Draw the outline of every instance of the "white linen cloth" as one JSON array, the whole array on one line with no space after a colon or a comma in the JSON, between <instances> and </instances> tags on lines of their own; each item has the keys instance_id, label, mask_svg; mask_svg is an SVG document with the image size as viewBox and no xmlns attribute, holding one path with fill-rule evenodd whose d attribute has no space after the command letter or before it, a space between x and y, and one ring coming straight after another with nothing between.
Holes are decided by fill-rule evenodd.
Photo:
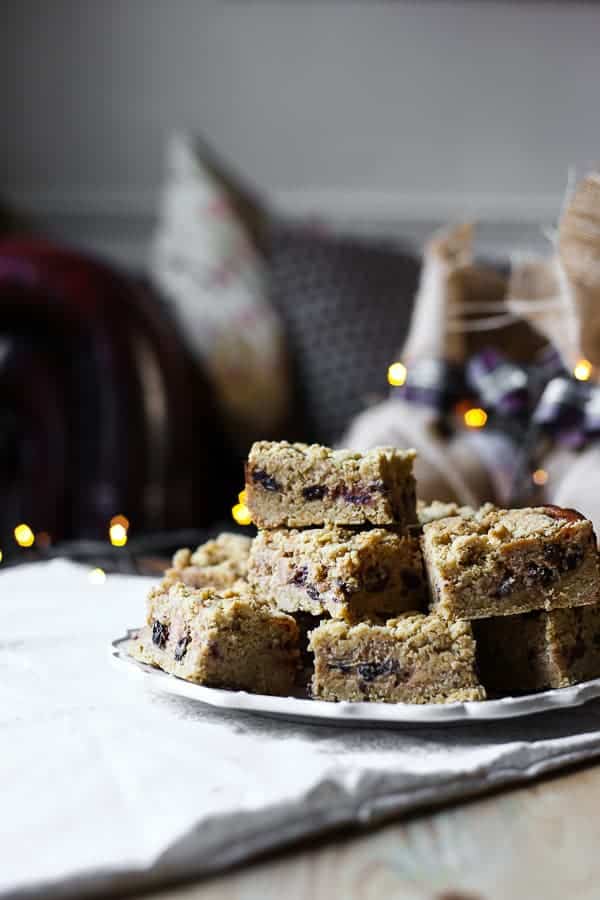
<instances>
[{"instance_id":1,"label":"white linen cloth","mask_svg":"<svg viewBox=\"0 0 600 900\"><path fill-rule=\"evenodd\" d=\"M147 579L110 574L103 585L90 584L87 569L61 560L8 569L0 577L0 858L0 897L25 897L43 889L43 897L83 897L164 883L214 871L263 851L340 825L364 825L422 806L461 798L509 782L518 782L600 754L600 702L523 719L461 726L379 729L305 725L212 710L190 700L161 694L111 664L109 642L142 622Z\"/></svg>"}]
</instances>

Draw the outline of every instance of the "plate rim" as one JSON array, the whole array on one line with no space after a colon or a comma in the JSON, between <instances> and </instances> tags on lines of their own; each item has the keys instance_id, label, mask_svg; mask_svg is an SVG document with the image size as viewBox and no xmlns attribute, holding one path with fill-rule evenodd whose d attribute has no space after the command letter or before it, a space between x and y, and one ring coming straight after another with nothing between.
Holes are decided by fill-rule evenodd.
<instances>
[{"instance_id":1,"label":"plate rim","mask_svg":"<svg viewBox=\"0 0 600 900\"><path fill-rule=\"evenodd\" d=\"M111 641L110 653L113 664L130 674L151 680L156 688L170 694L187 697L215 709L308 722L315 724L360 725L424 725L475 724L479 722L518 718L566 708L575 708L600 696L600 678L565 687L541 692L481 701L456 702L445 704L418 704L373 702L369 701L339 702L267 695L209 687L191 682L134 659L127 653L125 645L131 641L140 628L127 629L126 634Z\"/></svg>"}]
</instances>

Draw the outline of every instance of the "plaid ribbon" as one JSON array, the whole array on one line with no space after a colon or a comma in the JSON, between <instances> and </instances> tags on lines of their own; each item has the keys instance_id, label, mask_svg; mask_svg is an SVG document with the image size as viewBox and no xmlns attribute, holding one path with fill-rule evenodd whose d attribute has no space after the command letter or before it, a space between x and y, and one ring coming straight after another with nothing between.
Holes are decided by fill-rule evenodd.
<instances>
[{"instance_id":1,"label":"plaid ribbon","mask_svg":"<svg viewBox=\"0 0 600 900\"><path fill-rule=\"evenodd\" d=\"M561 375L554 378L547 383L532 414L532 422L547 433L551 434L559 444L575 449L581 448L591 439L600 435L600 385L578 381L565 375Z\"/></svg>"},{"instance_id":2,"label":"plaid ribbon","mask_svg":"<svg viewBox=\"0 0 600 900\"><path fill-rule=\"evenodd\" d=\"M394 394L409 402L434 408L447 428L455 425L455 413L465 404L482 407L488 415L487 429L501 433L512 442L515 452L515 495L522 493L525 485L531 483L530 471L542 439L546 437L563 446L577 450L600 434L600 385L576 380L567 373L557 352L550 348L529 367L518 365L493 348L487 348L468 360L463 367L438 359L428 359L417 362L410 367L405 387Z\"/></svg>"},{"instance_id":3,"label":"plaid ribbon","mask_svg":"<svg viewBox=\"0 0 600 900\"><path fill-rule=\"evenodd\" d=\"M488 348L474 356L462 367L439 359L428 359L416 362L409 370L406 384L401 391L394 390L395 395L409 402L430 407L438 411L442 418L452 415L460 401L468 401L470 405L482 407L487 412L490 425L504 429L507 424L514 426L515 421L528 429L533 424L562 444L579 447L600 433L600 385L577 380L567 374L556 351L547 352L532 366L525 367L512 362L494 348Z\"/></svg>"}]
</instances>

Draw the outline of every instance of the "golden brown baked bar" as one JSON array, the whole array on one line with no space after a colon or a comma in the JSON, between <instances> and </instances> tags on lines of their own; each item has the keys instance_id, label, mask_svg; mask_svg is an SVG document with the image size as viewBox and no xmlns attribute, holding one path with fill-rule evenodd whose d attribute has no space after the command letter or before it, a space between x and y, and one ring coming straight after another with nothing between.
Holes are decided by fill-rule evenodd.
<instances>
[{"instance_id":1,"label":"golden brown baked bar","mask_svg":"<svg viewBox=\"0 0 600 900\"><path fill-rule=\"evenodd\" d=\"M194 590L178 583L166 588L160 587L151 592L148 603L149 622L130 643L129 652L135 658L184 679L212 687L223 687L260 693L287 695L293 691L299 665L298 628L293 618L258 601L248 592L224 591L219 594L212 589Z\"/></svg>"},{"instance_id":2,"label":"golden brown baked bar","mask_svg":"<svg viewBox=\"0 0 600 900\"><path fill-rule=\"evenodd\" d=\"M248 581L258 595L287 612L306 612L316 616L327 614L353 622L363 617L389 617L405 611L422 609L425 601L425 583L418 539L380 528L359 531L338 526L301 530L268 530L259 532L252 545L248 568Z\"/></svg>"},{"instance_id":3,"label":"golden brown baked bar","mask_svg":"<svg viewBox=\"0 0 600 900\"><path fill-rule=\"evenodd\" d=\"M546 612L534 612L513 616L505 616L477 621L472 623L477 645L477 656L481 679L487 690L497 693L523 692L562 687L600 677L600 606L592 605Z\"/></svg>"},{"instance_id":4,"label":"golden brown baked bar","mask_svg":"<svg viewBox=\"0 0 600 900\"><path fill-rule=\"evenodd\" d=\"M427 572L431 587L433 609L446 617L471 619L513 614L540 609L548 610L597 603L600 597L600 584L596 539L591 522L575 511L551 506L508 510L494 509L481 518L449 517L423 526L422 545Z\"/></svg>"},{"instance_id":5,"label":"golden brown baked bar","mask_svg":"<svg viewBox=\"0 0 600 900\"><path fill-rule=\"evenodd\" d=\"M255 524L261 528L313 526L327 524L358 525L396 525L406 527L416 522L415 482L412 472L415 451L392 448L377 448L362 454L348 450L334 450L318 445L292 444L285 441L276 443L261 441L252 446L246 466L246 502Z\"/></svg>"},{"instance_id":6,"label":"golden brown baked bar","mask_svg":"<svg viewBox=\"0 0 600 900\"><path fill-rule=\"evenodd\" d=\"M314 652L315 670L312 686L313 697L335 701L379 701L393 703L444 703L485 699L485 691L479 683L475 669L475 647L470 624L464 621L450 623L438 616L407 613L382 625L363 623L352 626L340 621L325 621L311 633L309 647Z\"/></svg>"},{"instance_id":7,"label":"golden brown baked bar","mask_svg":"<svg viewBox=\"0 0 600 900\"><path fill-rule=\"evenodd\" d=\"M180 549L174 555L171 568L165 571L165 585L181 582L191 587L198 588L211 586L218 589L233 587L237 581L246 577L248 557L252 540L247 536L228 533L221 533L218 537L201 545L193 552L187 548Z\"/></svg>"},{"instance_id":8,"label":"golden brown baked bar","mask_svg":"<svg viewBox=\"0 0 600 900\"><path fill-rule=\"evenodd\" d=\"M496 508L493 504L487 503L478 509L467 505L461 506L454 502L450 502L435 500L427 503L421 500L417 500L417 515L419 523L422 526L434 521L438 521L442 519L456 516L460 516L464 518L476 518L484 516Z\"/></svg>"}]
</instances>

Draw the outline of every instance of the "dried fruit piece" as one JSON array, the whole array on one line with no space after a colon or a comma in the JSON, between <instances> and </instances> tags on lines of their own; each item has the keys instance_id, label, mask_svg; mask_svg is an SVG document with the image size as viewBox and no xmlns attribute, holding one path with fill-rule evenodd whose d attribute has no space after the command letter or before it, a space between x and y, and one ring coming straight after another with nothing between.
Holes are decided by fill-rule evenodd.
<instances>
[{"instance_id":1,"label":"dried fruit piece","mask_svg":"<svg viewBox=\"0 0 600 900\"><path fill-rule=\"evenodd\" d=\"M323 499L328 493L328 488L324 485L315 484L305 487L302 491L302 496L308 501L314 501Z\"/></svg>"},{"instance_id":2,"label":"dried fruit piece","mask_svg":"<svg viewBox=\"0 0 600 900\"><path fill-rule=\"evenodd\" d=\"M262 469L256 468L251 471L251 477L253 482L260 485L264 490L272 492L280 492L281 487L277 480Z\"/></svg>"},{"instance_id":3,"label":"dried fruit piece","mask_svg":"<svg viewBox=\"0 0 600 900\"><path fill-rule=\"evenodd\" d=\"M162 649L164 648L168 640L169 632L168 626L156 619L153 624L152 633L152 642L158 647Z\"/></svg>"},{"instance_id":4,"label":"dried fruit piece","mask_svg":"<svg viewBox=\"0 0 600 900\"><path fill-rule=\"evenodd\" d=\"M181 661L184 657L187 651L191 638L189 631L178 641L175 647L174 653L174 657L176 661Z\"/></svg>"}]
</instances>

